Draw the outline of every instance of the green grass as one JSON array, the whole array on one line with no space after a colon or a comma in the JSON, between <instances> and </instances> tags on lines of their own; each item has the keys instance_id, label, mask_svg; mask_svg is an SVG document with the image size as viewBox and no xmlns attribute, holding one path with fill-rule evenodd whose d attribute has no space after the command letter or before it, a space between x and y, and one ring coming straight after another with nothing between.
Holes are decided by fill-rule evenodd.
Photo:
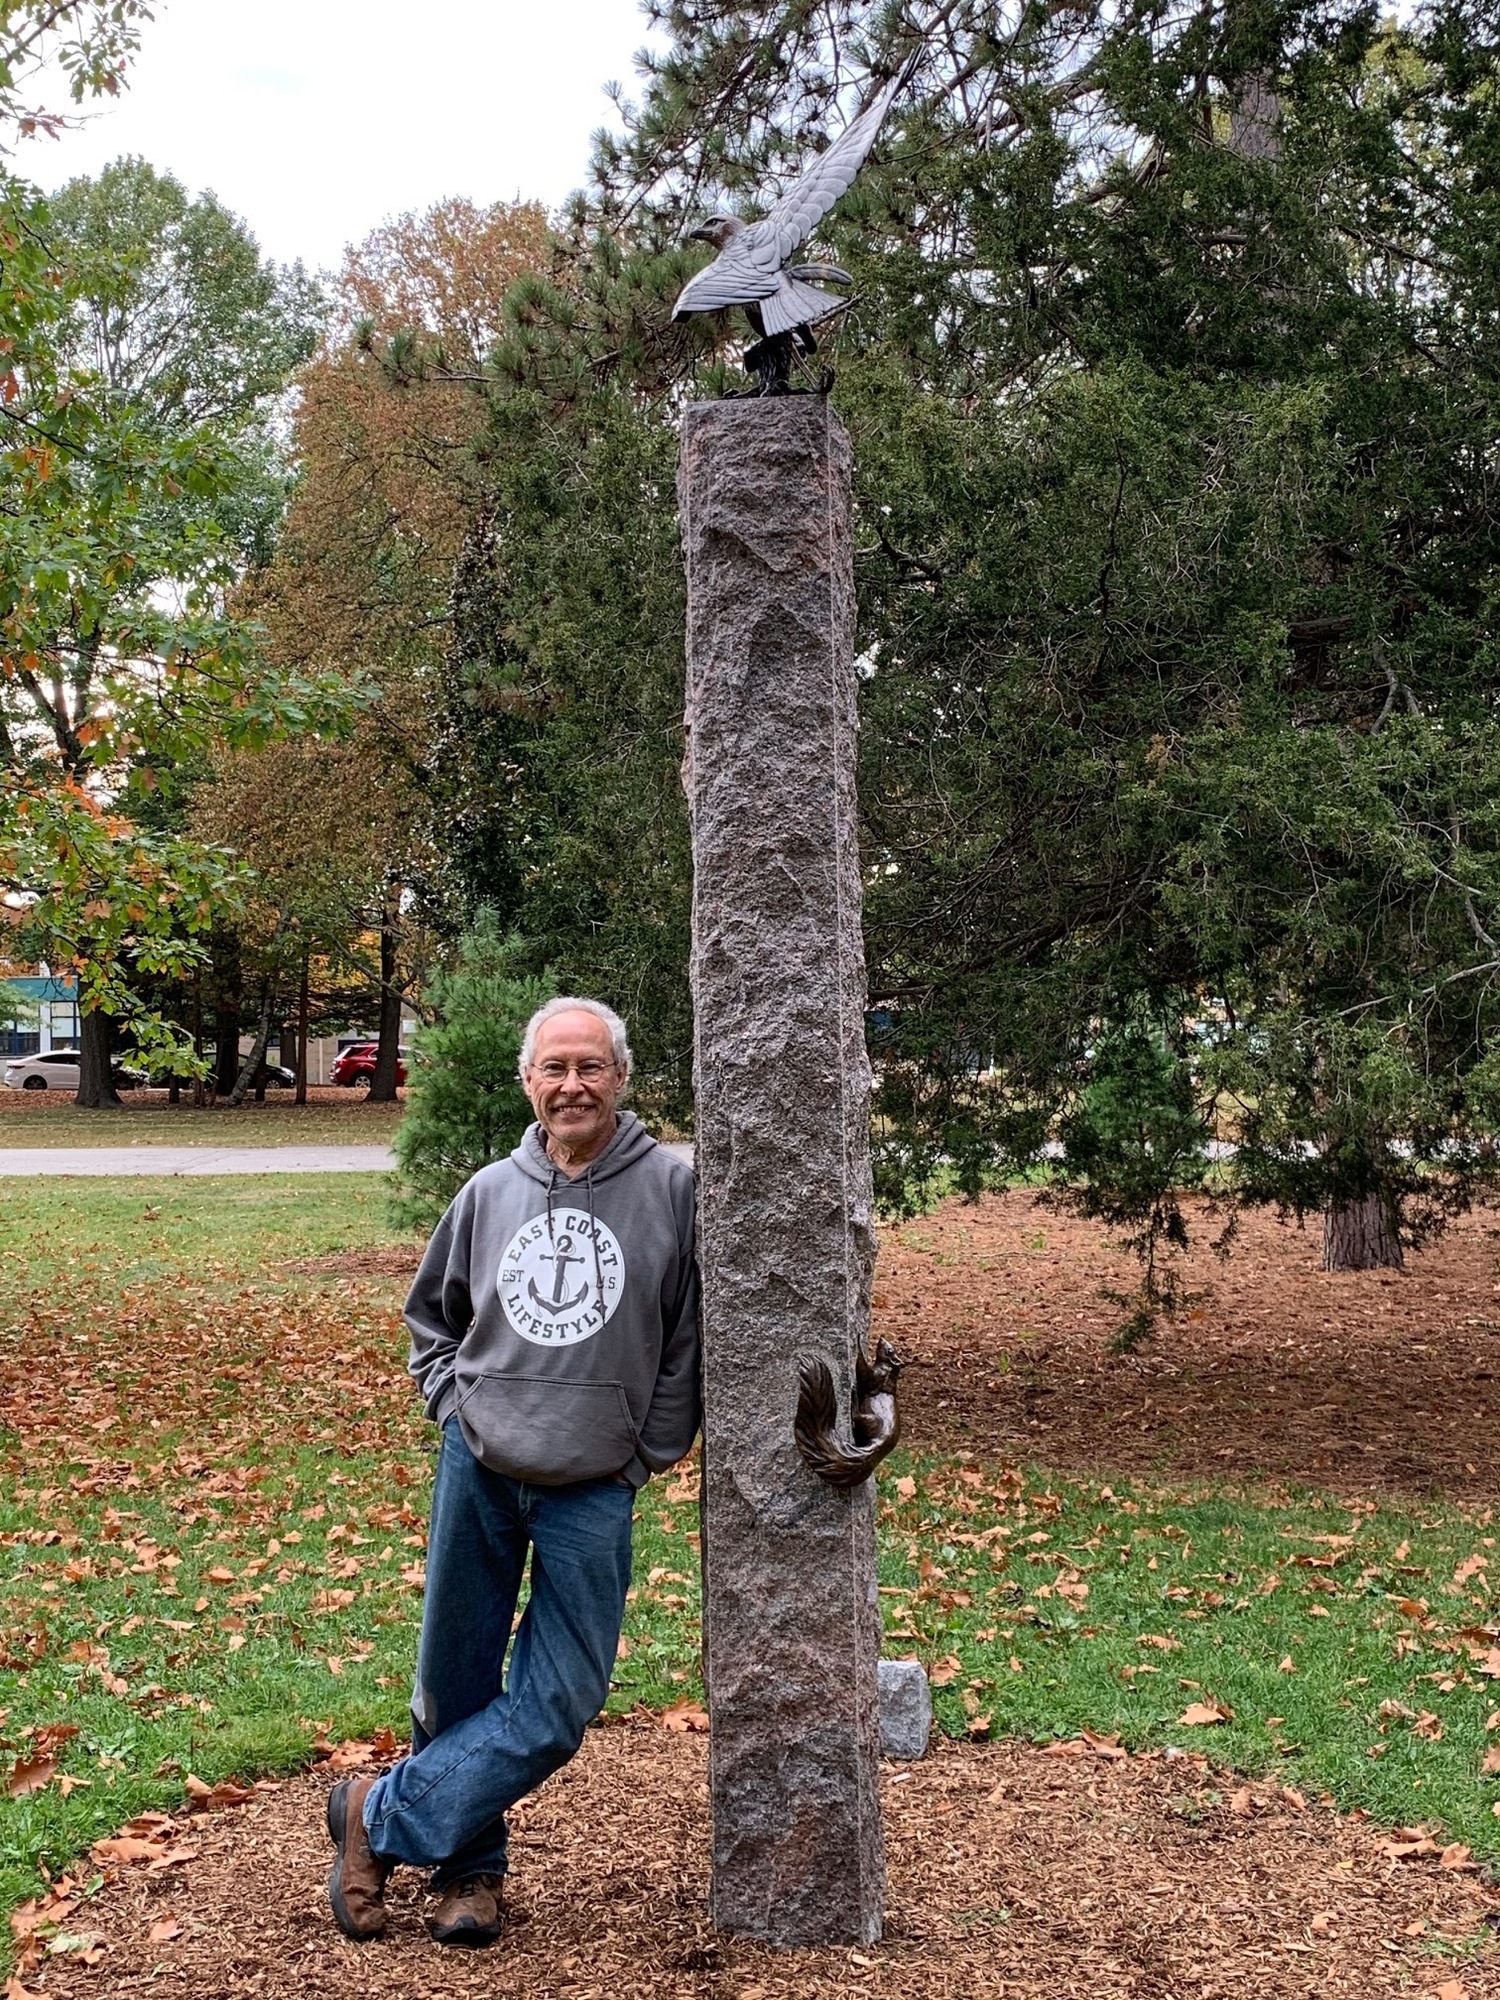
<instances>
[{"instance_id":1,"label":"green grass","mask_svg":"<svg viewBox=\"0 0 1500 2000\"><path fill-rule=\"evenodd\" d=\"M299 1108L286 1096L231 1109L222 1104L210 1108L168 1104L163 1093L126 1092L119 1110L88 1110L61 1102L29 1103L26 1093L0 1090L0 1149L100 1147L159 1145L205 1147L337 1144L389 1145L404 1114L404 1104L368 1104L363 1091L341 1092L336 1099L311 1102Z\"/></svg>"},{"instance_id":2,"label":"green grass","mask_svg":"<svg viewBox=\"0 0 1500 2000\"><path fill-rule=\"evenodd\" d=\"M1500 1743L1500 1641L1480 1559L1500 1575L1491 1518L1442 1507L1351 1507L1316 1494L1289 1497L1200 1490L1175 1491L1028 1474L1023 1486L983 1465L933 1461L899 1470L885 1484L880 1566L889 1653L906 1648L937 1667L936 1717L948 1734L1017 1735L1040 1741L1095 1730L1134 1748L1175 1744L1250 1775L1272 1772L1393 1825L1430 1819L1483 1855L1500 1855L1500 1776L1481 1775L1486 1749ZM1229 1711L1228 1722L1186 1727L1179 1719L1194 1703Z\"/></svg>"},{"instance_id":3,"label":"green grass","mask_svg":"<svg viewBox=\"0 0 1500 2000\"><path fill-rule=\"evenodd\" d=\"M0 1490L0 1779L57 1729L57 1774L37 1793L0 1801L0 1911L142 1809L179 1807L187 1773L209 1781L296 1769L320 1739L404 1731L420 1604L420 1568L434 1440L405 1384L399 1282L289 1272L288 1260L389 1242L378 1175L12 1183L0 1318L0 1451L15 1471ZM1489 1574L1500 1575L1492 1519L1435 1504L1352 1508L1329 1498L1006 1473L985 1461L895 1460L881 1472L880 1575L889 1654L917 1653L934 1671L938 1724L951 1734L1052 1740L1088 1729L1137 1748L1176 1744L1244 1774L1268 1773L1392 1825L1429 1821L1482 1856L1500 1854L1500 1780L1480 1768L1500 1732L1500 1651ZM609 1709L699 1700L698 1516L688 1480L650 1485L638 1503L635 1579ZM1179 1721L1194 1702L1223 1708L1231 1719L1203 1728Z\"/></svg>"},{"instance_id":4,"label":"green grass","mask_svg":"<svg viewBox=\"0 0 1500 2000\"><path fill-rule=\"evenodd\" d=\"M292 1770L311 1762L317 1741L404 1733L419 1617L431 1443L415 1426L400 1451L344 1453L335 1446L276 1450L234 1475L199 1476L162 1498L147 1483L115 1498L76 1492L90 1478L88 1465L59 1464L0 1504L0 1549L6 1558L0 1632L0 1761L6 1770L35 1752L37 1730L74 1730L57 1747L58 1778L31 1795L0 1801L0 1915L37 1891L42 1867L52 1874L142 1810L181 1808L188 1773L208 1781ZM653 1490L644 1497L637 1525L637 1574L611 1708L669 1704L696 1692L697 1600L694 1509L661 1501ZM71 1530L35 1524L56 1521L63 1492Z\"/></svg>"},{"instance_id":5,"label":"green grass","mask_svg":"<svg viewBox=\"0 0 1500 2000\"><path fill-rule=\"evenodd\" d=\"M383 1174L341 1173L320 1174L4 1179L0 1184L8 1237L0 1308L59 1283L90 1283L104 1293L167 1275L224 1283L249 1278L272 1285L286 1281L291 1260L418 1240L387 1221L387 1183Z\"/></svg>"}]
</instances>

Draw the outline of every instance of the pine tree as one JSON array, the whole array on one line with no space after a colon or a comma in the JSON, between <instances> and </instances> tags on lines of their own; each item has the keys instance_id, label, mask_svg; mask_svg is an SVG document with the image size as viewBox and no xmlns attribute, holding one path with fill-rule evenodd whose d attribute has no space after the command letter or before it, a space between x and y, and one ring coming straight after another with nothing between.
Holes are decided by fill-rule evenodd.
<instances>
[{"instance_id":1,"label":"pine tree","mask_svg":"<svg viewBox=\"0 0 1500 2000\"><path fill-rule=\"evenodd\" d=\"M471 1174L513 1149L533 1115L517 1073L521 1046L527 1020L559 990L549 976L526 972L515 941L504 936L492 914L486 911L460 942L452 968L435 975L429 990L437 1021L418 1030L405 1116L394 1141L397 1163L392 1215L403 1226L430 1229Z\"/></svg>"},{"instance_id":2,"label":"pine tree","mask_svg":"<svg viewBox=\"0 0 1500 2000\"><path fill-rule=\"evenodd\" d=\"M1472 0L1441 0L1396 26L1354 0L1241 0L1232 6L1026 9L1002 27L990 11L943 4L922 14L922 63L878 153L817 246L855 274L858 301L837 341L835 399L856 443L868 964L888 1032L881 1063L885 1193L900 1200L939 1157L967 1189L1036 1150L1078 1106L1112 1033L1134 1020L1173 1024L1201 1132L1236 1144L1228 1197L1326 1214L1333 1262L1360 1241L1389 1258L1475 1194L1489 1172L1499 859L1494 595L1500 532L1488 476L1499 403L1500 54ZM497 508L485 557L485 604L457 664L469 713L502 715L503 755L456 800L474 855L497 826L528 936L642 969L683 1051L686 865L672 767L680 650L670 472L676 404L727 379L712 327L670 325L686 223L723 199L761 199L912 46L899 9L862 0L668 0L643 94L570 217L553 272L515 291L494 360ZM1151 1226L1118 1161L1094 1155L1089 1194Z\"/></svg>"}]
</instances>

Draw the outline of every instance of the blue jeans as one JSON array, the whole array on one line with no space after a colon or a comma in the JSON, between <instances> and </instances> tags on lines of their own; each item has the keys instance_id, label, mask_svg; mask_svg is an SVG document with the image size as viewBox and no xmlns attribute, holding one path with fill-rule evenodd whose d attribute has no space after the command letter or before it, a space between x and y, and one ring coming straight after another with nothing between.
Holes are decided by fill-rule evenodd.
<instances>
[{"instance_id":1,"label":"blue jeans","mask_svg":"<svg viewBox=\"0 0 1500 2000\"><path fill-rule=\"evenodd\" d=\"M554 1488L525 1484L487 1470L470 1452L455 1417L445 1426L433 1500L411 1754L379 1779L366 1797L364 1817L372 1852L384 1859L433 1868L435 1887L473 1874L506 1872L506 1810L571 1758L604 1702L617 1649L631 1570L632 1488L625 1482L588 1481ZM531 1555L530 1597L515 1635L508 1675L502 1671L528 1551Z\"/></svg>"}]
</instances>

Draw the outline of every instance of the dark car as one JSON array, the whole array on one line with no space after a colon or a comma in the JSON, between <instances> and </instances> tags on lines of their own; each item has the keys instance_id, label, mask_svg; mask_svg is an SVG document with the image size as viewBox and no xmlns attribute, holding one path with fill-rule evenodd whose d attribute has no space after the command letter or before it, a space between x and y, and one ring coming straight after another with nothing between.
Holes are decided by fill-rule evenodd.
<instances>
[{"instance_id":1,"label":"dark car","mask_svg":"<svg viewBox=\"0 0 1500 2000\"><path fill-rule=\"evenodd\" d=\"M368 1086L374 1075L379 1046L374 1042L355 1043L340 1051L331 1069L330 1076L332 1084L348 1087L361 1085ZM403 1046L398 1051L396 1079L398 1086L404 1086L407 1080L407 1059L411 1051Z\"/></svg>"},{"instance_id":2,"label":"dark car","mask_svg":"<svg viewBox=\"0 0 1500 2000\"><path fill-rule=\"evenodd\" d=\"M296 1086L296 1073L293 1068L263 1061L252 1080L252 1088L292 1089ZM152 1073L149 1080L154 1087L169 1087L175 1081L186 1083L186 1079L177 1078L171 1070L160 1070ZM212 1056L211 1045L207 1053Z\"/></svg>"}]
</instances>

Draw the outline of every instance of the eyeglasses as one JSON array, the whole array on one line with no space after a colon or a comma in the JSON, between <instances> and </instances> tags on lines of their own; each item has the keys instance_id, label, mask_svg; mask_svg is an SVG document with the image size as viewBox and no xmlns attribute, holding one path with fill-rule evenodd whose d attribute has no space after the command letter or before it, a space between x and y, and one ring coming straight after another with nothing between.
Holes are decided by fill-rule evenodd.
<instances>
[{"instance_id":1,"label":"eyeglasses","mask_svg":"<svg viewBox=\"0 0 1500 2000\"><path fill-rule=\"evenodd\" d=\"M613 1063L592 1059L570 1064L553 1058L531 1066L537 1075L549 1083L563 1082L571 1072L576 1073L578 1080L586 1084L597 1082L617 1066Z\"/></svg>"}]
</instances>

